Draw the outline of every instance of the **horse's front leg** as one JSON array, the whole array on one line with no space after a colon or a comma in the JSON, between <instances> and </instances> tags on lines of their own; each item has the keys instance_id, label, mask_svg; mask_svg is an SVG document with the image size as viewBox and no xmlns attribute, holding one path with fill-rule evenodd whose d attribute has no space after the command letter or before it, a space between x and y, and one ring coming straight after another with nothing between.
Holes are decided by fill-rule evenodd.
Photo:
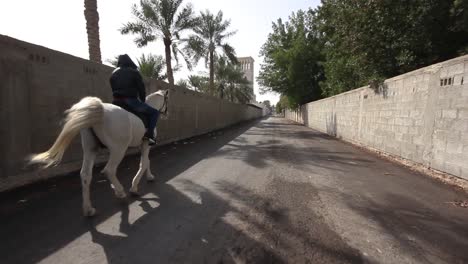
<instances>
[{"instance_id":1,"label":"horse's front leg","mask_svg":"<svg viewBox=\"0 0 468 264\"><path fill-rule=\"evenodd\" d=\"M138 185L144 173L147 173L149 166L149 156L148 158L149 152L149 146L147 141L143 141L141 148L141 152L140 165L139 169L132 182L132 185L129 192L135 195L138 195Z\"/></svg>"},{"instance_id":2,"label":"horse's front leg","mask_svg":"<svg viewBox=\"0 0 468 264\"><path fill-rule=\"evenodd\" d=\"M155 176L151 173L151 168L149 158L148 160L148 164L146 172L146 177L148 182L153 182L155 180ZM156 138L158 134L157 132L157 128L155 128L154 132L155 138ZM149 149L148 151L148 156L149 154Z\"/></svg>"}]
</instances>

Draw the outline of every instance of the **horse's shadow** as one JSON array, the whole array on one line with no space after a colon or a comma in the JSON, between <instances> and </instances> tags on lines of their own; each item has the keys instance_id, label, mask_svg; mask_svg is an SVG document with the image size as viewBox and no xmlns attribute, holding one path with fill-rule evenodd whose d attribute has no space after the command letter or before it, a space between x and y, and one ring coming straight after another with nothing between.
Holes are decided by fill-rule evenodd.
<instances>
[{"instance_id":1,"label":"horse's shadow","mask_svg":"<svg viewBox=\"0 0 468 264\"><path fill-rule=\"evenodd\" d=\"M169 184L164 184L159 198L137 198L129 200L129 204L122 204L120 222L118 230L121 235L108 234L99 230L99 222L89 221L88 226L93 242L99 244L103 249L108 263L233 263L241 260L247 263L280 263L285 262L271 250L221 220L224 215L231 209L228 203L205 189L200 194L200 202L196 203ZM137 206L146 213L131 224L132 212ZM159 203L159 207L154 208L150 203Z\"/></svg>"},{"instance_id":2,"label":"horse's shadow","mask_svg":"<svg viewBox=\"0 0 468 264\"><path fill-rule=\"evenodd\" d=\"M181 194L167 183L200 161L210 156L226 144L260 122L256 120L226 129L218 133L224 134L215 140L208 134L181 142L158 147L150 153L152 172L156 174L156 181L152 184L146 184L143 179L140 184L140 193L145 197L159 197L159 202L161 206L154 209L148 207L158 201L127 198L131 203L140 202L139 213L141 219L135 222L131 221L125 221L128 208L130 219L135 217L131 210L136 206L117 202L106 178L97 173L102 170L103 165L99 165L94 168L93 184L91 186L91 198L97 210L97 214L92 220L82 217L81 207L82 199L79 172L74 172L52 180L35 184L9 192L0 194L0 217L2 221L0 228L0 235L3 239L0 255L4 256L1 263L33 263L60 256L68 251L67 245L81 243L91 229L90 221L97 227L94 233L98 242L103 240L103 245L110 256L114 255L106 242L113 238L100 230L99 226L106 225L109 219L113 221L122 213L121 227L112 227L122 229L122 233L129 234L123 241L127 241L131 238L135 239L137 245L141 244L135 235L143 221L154 221L162 227L168 219L184 218L183 213L171 208L175 202L190 213L199 207ZM139 166L139 155L131 155L126 157L119 167L118 172L118 177L126 190L131 186L131 182ZM142 235L151 240L155 238L143 233ZM154 230L153 226L148 226L149 230ZM86 243L79 246L90 247ZM115 241L123 239L116 236ZM123 252L129 252L123 247ZM90 259L94 256L84 256ZM168 214L162 216L161 212Z\"/></svg>"},{"instance_id":3,"label":"horse's shadow","mask_svg":"<svg viewBox=\"0 0 468 264\"><path fill-rule=\"evenodd\" d=\"M37 197L26 197L27 202L18 205L17 200L30 193L30 188L10 196L11 203L0 200L0 215L6 216L0 227L0 234L5 242L0 249L4 263L30 263L50 260L63 261L63 257L74 257L66 262L93 263L99 262L118 263L278 263L287 261L287 256L296 255L299 261L303 252L322 252L331 258L344 262L348 259L354 260L354 255L332 249L313 241L315 236L302 231L296 227L304 224L291 222L284 210L271 210L270 205L258 211L257 206L270 204L266 197L253 195L248 185L237 189L231 181L219 186L212 182L221 179L212 175L212 181L200 180L205 185L201 186L198 180L206 176L191 168L202 160L215 157L218 150L257 124L258 120L214 135L209 135L162 147L151 155L153 172L157 172L156 183L149 184L140 183L141 198L129 198L122 203L117 203L112 199L113 193L104 177L94 177L95 181L92 187L92 197L98 211L96 218L79 221L81 200L79 176L56 181L52 190L49 182L40 188L36 185L32 190ZM129 187L134 173L138 168L138 159L129 156L118 169L123 186ZM265 215L280 222L275 223L257 222L256 215ZM235 222L226 221L226 216L238 218ZM266 237L262 241L254 237L252 233ZM239 210L238 203L243 204L245 211ZM290 245L288 238L294 239L297 243ZM276 243L276 249L271 248L272 243ZM320 218L311 216L315 220Z\"/></svg>"}]
</instances>

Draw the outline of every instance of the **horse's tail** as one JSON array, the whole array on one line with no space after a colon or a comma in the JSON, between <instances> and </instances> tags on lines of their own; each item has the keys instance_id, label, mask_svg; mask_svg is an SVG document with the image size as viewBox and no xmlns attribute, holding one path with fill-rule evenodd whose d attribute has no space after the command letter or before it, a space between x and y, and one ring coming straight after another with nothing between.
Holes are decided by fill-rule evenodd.
<instances>
[{"instance_id":1,"label":"horse's tail","mask_svg":"<svg viewBox=\"0 0 468 264\"><path fill-rule=\"evenodd\" d=\"M74 105L69 109L65 111L66 114L65 123L58 137L50 149L43 153L32 155L29 159L29 163L39 163L44 164L44 167L48 167L60 163L65 151L73 139L80 131L82 129L90 127L102 121L104 111L102 102L99 98L93 97L84 97L81 101Z\"/></svg>"}]
</instances>

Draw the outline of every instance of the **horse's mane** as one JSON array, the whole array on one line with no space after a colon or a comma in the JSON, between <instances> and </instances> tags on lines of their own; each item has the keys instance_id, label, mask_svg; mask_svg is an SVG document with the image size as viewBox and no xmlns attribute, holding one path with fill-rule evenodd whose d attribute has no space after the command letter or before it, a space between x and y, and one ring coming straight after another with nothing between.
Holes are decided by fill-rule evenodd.
<instances>
[{"instance_id":1,"label":"horse's mane","mask_svg":"<svg viewBox=\"0 0 468 264\"><path fill-rule=\"evenodd\" d=\"M159 90L154 93L155 94L164 95L164 92L166 92L166 90Z\"/></svg>"},{"instance_id":2,"label":"horse's mane","mask_svg":"<svg viewBox=\"0 0 468 264\"><path fill-rule=\"evenodd\" d=\"M151 95L148 95L146 99L148 100L153 98L153 97L158 95L160 96L164 96L164 94L166 90L159 90L155 92L150 94Z\"/></svg>"}]
</instances>

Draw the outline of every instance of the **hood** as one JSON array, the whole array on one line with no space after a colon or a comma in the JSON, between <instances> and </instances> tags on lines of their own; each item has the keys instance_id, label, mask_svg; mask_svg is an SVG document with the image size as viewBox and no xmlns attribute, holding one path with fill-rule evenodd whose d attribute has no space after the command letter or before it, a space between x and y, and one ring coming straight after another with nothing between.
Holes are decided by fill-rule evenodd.
<instances>
[{"instance_id":1,"label":"hood","mask_svg":"<svg viewBox=\"0 0 468 264\"><path fill-rule=\"evenodd\" d=\"M118 59L117 67L128 67L133 69L137 69L137 66L135 64L127 54L123 54L125 55L120 55Z\"/></svg>"}]
</instances>

